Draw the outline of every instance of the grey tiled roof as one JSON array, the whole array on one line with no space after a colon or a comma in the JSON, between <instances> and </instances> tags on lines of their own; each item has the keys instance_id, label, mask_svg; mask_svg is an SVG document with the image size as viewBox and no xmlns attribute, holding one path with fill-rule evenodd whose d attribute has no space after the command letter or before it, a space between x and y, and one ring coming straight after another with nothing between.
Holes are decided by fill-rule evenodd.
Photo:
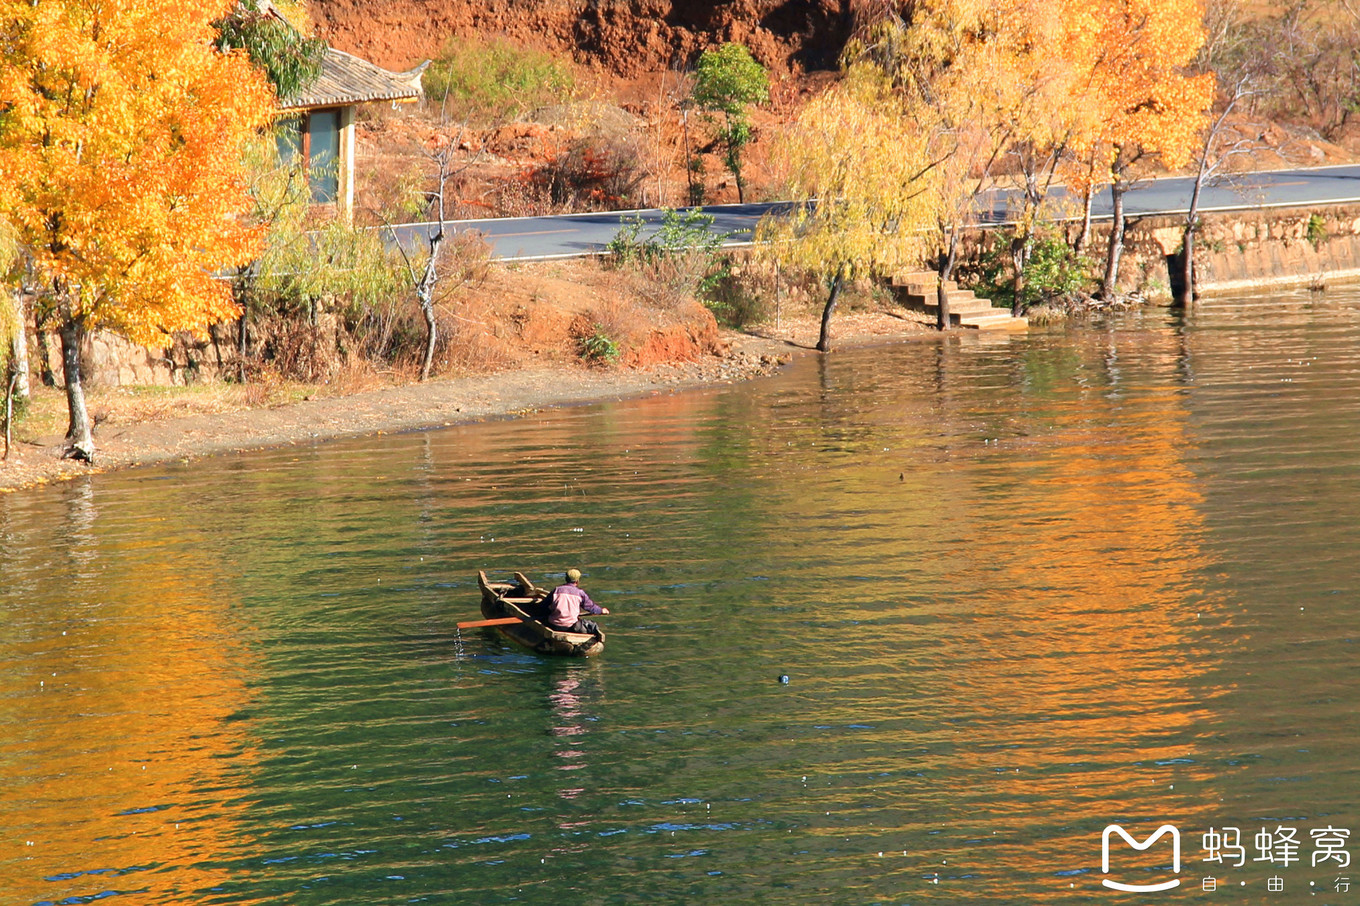
<instances>
[{"instance_id":1,"label":"grey tiled roof","mask_svg":"<svg viewBox=\"0 0 1360 906\"><path fill-rule=\"evenodd\" d=\"M295 96L280 103L280 108L285 110L347 105L365 102L417 99L423 96L420 77L428 63L404 73L394 73L354 56L328 47L323 63L321 75L315 83Z\"/></svg>"}]
</instances>

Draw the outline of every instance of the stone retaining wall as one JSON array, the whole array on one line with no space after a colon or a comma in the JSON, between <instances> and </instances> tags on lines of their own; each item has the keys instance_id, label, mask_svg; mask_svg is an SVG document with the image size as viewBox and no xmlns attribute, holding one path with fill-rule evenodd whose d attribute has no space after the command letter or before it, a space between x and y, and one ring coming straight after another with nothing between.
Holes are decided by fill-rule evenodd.
<instances>
[{"instance_id":1,"label":"stone retaining wall","mask_svg":"<svg viewBox=\"0 0 1360 906\"><path fill-rule=\"evenodd\" d=\"M112 332L99 331L86 338L82 354L83 378L87 385L93 387L149 386L186 386L201 382L237 378L241 367L236 322L223 322L212 326L203 338L185 332L175 333L167 347L141 347ZM319 315L316 324L307 328L309 336L318 348L333 350L340 348L343 330L338 314L328 311ZM60 385L62 370L60 339L53 335L48 338L46 356L52 373ZM274 341L265 329L251 323L249 339L250 349L258 350ZM34 331L29 330L32 369L37 372L44 353Z\"/></svg>"},{"instance_id":2,"label":"stone retaining wall","mask_svg":"<svg viewBox=\"0 0 1360 906\"><path fill-rule=\"evenodd\" d=\"M1203 295L1226 294L1251 289L1316 285L1360 279L1360 205L1265 209L1204 214L1196 241L1199 292ZM1124 292L1137 292L1153 302L1170 302L1172 281L1179 279L1175 258L1180 253L1184 220L1178 216L1132 217L1127 222L1124 253L1121 259L1119 286ZM1097 269L1102 274L1110 224L1094 223L1087 253L1095 260ZM968 237L960 252L961 261L976 258L1003 236L998 231ZM1080 223L1070 222L1059 225L1069 243L1075 240Z\"/></svg>"},{"instance_id":3,"label":"stone retaining wall","mask_svg":"<svg viewBox=\"0 0 1360 906\"><path fill-rule=\"evenodd\" d=\"M1195 246L1199 293L1209 295L1272 287L1305 286L1360 279L1360 205L1304 208L1269 208L1243 212L1205 214ZM1130 249L1127 269L1121 268L1125 289L1142 288L1153 298L1169 292L1172 257L1180 252L1183 221L1172 216L1131 221L1128 232Z\"/></svg>"},{"instance_id":4,"label":"stone retaining wall","mask_svg":"<svg viewBox=\"0 0 1360 906\"><path fill-rule=\"evenodd\" d=\"M214 325L208 338L200 339L187 333L175 334L169 347L155 348L139 346L114 333L100 330L85 339L82 355L82 376L89 386L115 387L124 386L185 386L206 380L214 380L234 374L238 357L232 333L235 324ZM60 340L54 335L49 338L45 352L50 370L60 384L62 371ZM34 370L39 367L44 350L35 346L30 350Z\"/></svg>"}]
</instances>

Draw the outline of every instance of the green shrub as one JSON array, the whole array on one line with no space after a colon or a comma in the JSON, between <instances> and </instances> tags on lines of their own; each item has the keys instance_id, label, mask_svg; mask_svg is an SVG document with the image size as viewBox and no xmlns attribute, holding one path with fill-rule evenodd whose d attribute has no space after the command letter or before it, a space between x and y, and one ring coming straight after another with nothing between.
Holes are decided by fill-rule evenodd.
<instances>
[{"instance_id":1,"label":"green shrub","mask_svg":"<svg viewBox=\"0 0 1360 906\"><path fill-rule=\"evenodd\" d=\"M393 328L398 313L412 307L404 269L377 230L359 229L315 210L310 206L307 176L297 164L278 166L271 140L262 140L251 160L254 215L265 227L265 242L259 258L233 275L231 289L243 307L244 355L240 376L262 367L281 375L307 380L322 378L336 365L336 350L320 342L318 330L324 316L335 319L354 344L345 348L385 362L401 354L401 337Z\"/></svg>"},{"instance_id":2,"label":"green shrub","mask_svg":"<svg viewBox=\"0 0 1360 906\"><path fill-rule=\"evenodd\" d=\"M713 313L721 324L738 329L750 323L762 321L768 314L768 301L758 280L752 279L749 267L739 271L730 265L730 260L725 259L724 265L716 275L712 286L701 300Z\"/></svg>"},{"instance_id":3,"label":"green shrub","mask_svg":"<svg viewBox=\"0 0 1360 906\"><path fill-rule=\"evenodd\" d=\"M716 218L695 209L678 210L666 209L663 213L662 225L646 240L640 237L646 223L641 216L620 218L621 228L605 248L616 264L649 263L662 259L697 254L706 259L714 259L729 234L713 232L711 228Z\"/></svg>"},{"instance_id":4,"label":"green shrub","mask_svg":"<svg viewBox=\"0 0 1360 906\"><path fill-rule=\"evenodd\" d=\"M605 364L614 362L620 357L620 351L615 341L606 334L601 326L597 324L592 334L581 339L580 344L581 356L589 362L597 364Z\"/></svg>"},{"instance_id":5,"label":"green shrub","mask_svg":"<svg viewBox=\"0 0 1360 906\"><path fill-rule=\"evenodd\" d=\"M1042 234L1034 239L1030 257L1025 269L1024 293L1021 302L1027 308L1049 300L1068 296L1089 289L1093 282L1093 259L1077 254L1060 236ZM1011 233L998 234L997 240L978 260L974 267L975 289L978 294L992 300L993 304L1010 307L1014 304L1013 264L1010 251Z\"/></svg>"},{"instance_id":6,"label":"green shrub","mask_svg":"<svg viewBox=\"0 0 1360 906\"><path fill-rule=\"evenodd\" d=\"M1053 235L1036 239L1025 273L1027 292L1035 293L1035 300L1072 294L1090 286L1091 262L1080 256L1063 240ZM1032 301L1027 297L1024 301L1029 305Z\"/></svg>"},{"instance_id":7,"label":"green shrub","mask_svg":"<svg viewBox=\"0 0 1360 906\"><path fill-rule=\"evenodd\" d=\"M717 140L725 146L724 161L733 174L737 184L739 201L745 202L745 187L742 164L743 149L754 137L747 109L752 105L767 103L769 99L769 77L765 67L755 60L744 44L728 43L718 48L703 51L696 65L693 100L717 125Z\"/></svg>"},{"instance_id":8,"label":"green shrub","mask_svg":"<svg viewBox=\"0 0 1360 906\"><path fill-rule=\"evenodd\" d=\"M1329 234L1324 217L1318 213L1312 213L1309 218L1306 228L1306 240L1316 248L1328 239Z\"/></svg>"},{"instance_id":9,"label":"green shrub","mask_svg":"<svg viewBox=\"0 0 1360 906\"><path fill-rule=\"evenodd\" d=\"M671 293L686 293L694 296L721 317L726 303L716 292L730 274L730 260L720 252L730 234L712 231L715 217L694 209L679 210L666 209L661 226L650 236L641 238L645 223L640 216L621 218L621 228L607 246L608 255L616 267L632 267L644 272L646 277Z\"/></svg>"},{"instance_id":10,"label":"green shrub","mask_svg":"<svg viewBox=\"0 0 1360 906\"><path fill-rule=\"evenodd\" d=\"M447 118L480 122L505 120L537 107L559 102L575 88L572 73L567 64L549 54L520 46L505 39L483 40L452 38L443 52L425 71L422 81L428 101L441 109Z\"/></svg>"}]
</instances>

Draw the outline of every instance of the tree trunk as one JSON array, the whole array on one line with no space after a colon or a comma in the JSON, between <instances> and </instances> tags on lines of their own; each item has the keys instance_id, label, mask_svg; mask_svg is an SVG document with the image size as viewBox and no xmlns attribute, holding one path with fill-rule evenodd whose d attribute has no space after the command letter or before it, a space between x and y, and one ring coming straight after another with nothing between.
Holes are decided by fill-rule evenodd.
<instances>
[{"instance_id":1,"label":"tree trunk","mask_svg":"<svg viewBox=\"0 0 1360 906\"><path fill-rule=\"evenodd\" d=\"M84 333L83 325L77 320L65 320L60 329L62 351L63 373L68 404L69 422L67 436L68 448L64 457L93 462L95 449L84 395L81 374L81 343Z\"/></svg>"},{"instance_id":2,"label":"tree trunk","mask_svg":"<svg viewBox=\"0 0 1360 906\"><path fill-rule=\"evenodd\" d=\"M250 285L256 280L257 260L238 273L233 285L233 295L241 310L235 325L236 359L236 377L238 382L244 384L247 379L247 362L249 355L249 337Z\"/></svg>"},{"instance_id":3,"label":"tree trunk","mask_svg":"<svg viewBox=\"0 0 1360 906\"><path fill-rule=\"evenodd\" d=\"M830 350L830 324L844 281L844 269L840 268L837 272L832 282L828 298L822 315L819 339L816 347L819 351L826 352Z\"/></svg>"},{"instance_id":4,"label":"tree trunk","mask_svg":"<svg viewBox=\"0 0 1360 906\"><path fill-rule=\"evenodd\" d=\"M1206 141L1206 151L1201 157L1201 164L1194 183L1183 235L1181 258L1179 262L1181 273L1180 285L1176 289L1173 304L1182 307L1187 307L1192 304L1195 297L1194 284L1195 279L1194 266L1194 251L1197 228L1198 208L1203 183L1206 177L1207 167L1205 166L1208 150Z\"/></svg>"},{"instance_id":5,"label":"tree trunk","mask_svg":"<svg viewBox=\"0 0 1360 906\"><path fill-rule=\"evenodd\" d=\"M398 242L398 248L405 263L427 330L425 345L419 379L422 383L428 379L431 371L438 335L434 300L438 290L439 276L438 270L440 250L445 239L446 207L445 203L449 164L450 149L457 147L455 142L431 157L438 166L437 179L437 191L432 196L438 218L433 233L426 233L425 240L428 246L428 255L421 273L417 275L413 264Z\"/></svg>"},{"instance_id":6,"label":"tree trunk","mask_svg":"<svg viewBox=\"0 0 1360 906\"><path fill-rule=\"evenodd\" d=\"M248 311L244 306L237 322L237 378L239 383L246 384L247 376L247 362L249 355L249 340Z\"/></svg>"},{"instance_id":7,"label":"tree trunk","mask_svg":"<svg viewBox=\"0 0 1360 906\"><path fill-rule=\"evenodd\" d=\"M941 253L939 260L938 274L939 280L937 288L937 328L941 331L947 331L952 329L951 313L949 307L949 295L947 287L947 282L952 279L952 274L957 258L958 228L951 229L947 249Z\"/></svg>"},{"instance_id":8,"label":"tree trunk","mask_svg":"<svg viewBox=\"0 0 1360 906\"><path fill-rule=\"evenodd\" d=\"M1073 246L1074 252L1079 255L1090 239L1094 190L1089 187L1084 191L1082 228Z\"/></svg>"},{"instance_id":9,"label":"tree trunk","mask_svg":"<svg viewBox=\"0 0 1360 906\"><path fill-rule=\"evenodd\" d=\"M1034 227L1045 192L1040 190L1037 171L1026 167L1025 176L1024 206L1011 241L1011 252L1013 271L1013 289L1012 315L1019 318L1027 307L1025 300L1027 284L1027 269L1034 245Z\"/></svg>"},{"instance_id":10,"label":"tree trunk","mask_svg":"<svg viewBox=\"0 0 1360 906\"><path fill-rule=\"evenodd\" d=\"M1177 262L1180 270L1180 281L1173 298L1173 305L1184 308L1188 307L1193 303L1194 295L1194 262L1195 230L1193 226L1187 226L1184 230L1181 254Z\"/></svg>"},{"instance_id":11,"label":"tree trunk","mask_svg":"<svg viewBox=\"0 0 1360 906\"><path fill-rule=\"evenodd\" d=\"M438 282L437 263L439 253L444 237L442 220L435 234L428 239L430 250L422 277L417 287L417 296L427 328L427 335L420 377L422 382L428 379L432 365L437 338L437 325L433 301Z\"/></svg>"},{"instance_id":12,"label":"tree trunk","mask_svg":"<svg viewBox=\"0 0 1360 906\"><path fill-rule=\"evenodd\" d=\"M29 372L30 368L27 337L27 322L22 293L17 288L13 293L13 302L16 328L12 343L11 355L13 360L16 377L14 395L23 400L29 399L31 395Z\"/></svg>"},{"instance_id":13,"label":"tree trunk","mask_svg":"<svg viewBox=\"0 0 1360 906\"><path fill-rule=\"evenodd\" d=\"M11 373L7 382L4 403L4 452L0 459L7 460L10 454L11 444L13 409L13 401L19 375L16 371ZM15 368L15 363L11 362L11 369Z\"/></svg>"},{"instance_id":14,"label":"tree trunk","mask_svg":"<svg viewBox=\"0 0 1360 906\"><path fill-rule=\"evenodd\" d=\"M40 355L39 371L42 384L49 388L57 386L51 367L51 355L48 331L39 327L36 331L36 338Z\"/></svg>"},{"instance_id":15,"label":"tree trunk","mask_svg":"<svg viewBox=\"0 0 1360 906\"><path fill-rule=\"evenodd\" d=\"M1124 201L1125 188L1115 181L1110 184L1113 204L1113 215L1107 253L1106 267L1101 289L1101 298L1108 301L1114 298L1118 291L1118 270L1123 249L1125 232Z\"/></svg>"},{"instance_id":16,"label":"tree trunk","mask_svg":"<svg viewBox=\"0 0 1360 906\"><path fill-rule=\"evenodd\" d=\"M420 377L422 382L428 379L431 370L437 338L437 325L431 298L421 298L421 306L427 328L427 335Z\"/></svg>"},{"instance_id":17,"label":"tree trunk","mask_svg":"<svg viewBox=\"0 0 1360 906\"><path fill-rule=\"evenodd\" d=\"M741 150L745 142L742 137L744 133L749 139L749 132L743 132L740 124L734 122L729 114L724 131L724 139L727 145L725 159L728 167L733 174L737 189L739 203L744 204L744 183L741 167Z\"/></svg>"},{"instance_id":18,"label":"tree trunk","mask_svg":"<svg viewBox=\"0 0 1360 906\"><path fill-rule=\"evenodd\" d=\"M693 162L688 127L688 109L682 107L682 130L685 153L685 162L688 194L687 198L688 204L692 206L697 204L696 199Z\"/></svg>"},{"instance_id":19,"label":"tree trunk","mask_svg":"<svg viewBox=\"0 0 1360 906\"><path fill-rule=\"evenodd\" d=\"M1013 292L1012 315L1017 317L1023 314L1026 307L1024 300L1027 282L1026 277L1027 264L1031 254L1033 245L1032 235L1027 229L1025 235L1015 235L1011 241L1011 252L1013 271Z\"/></svg>"}]
</instances>

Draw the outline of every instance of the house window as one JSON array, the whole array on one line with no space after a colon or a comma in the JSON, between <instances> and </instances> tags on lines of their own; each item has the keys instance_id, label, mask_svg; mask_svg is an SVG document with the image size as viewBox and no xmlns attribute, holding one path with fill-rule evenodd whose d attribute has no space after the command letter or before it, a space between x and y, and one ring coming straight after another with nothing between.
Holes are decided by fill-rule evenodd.
<instances>
[{"instance_id":1,"label":"house window","mask_svg":"<svg viewBox=\"0 0 1360 906\"><path fill-rule=\"evenodd\" d=\"M339 186L340 110L332 108L309 113L307 127L309 139L308 170L312 201L316 203L333 203L337 199Z\"/></svg>"},{"instance_id":2,"label":"house window","mask_svg":"<svg viewBox=\"0 0 1360 906\"><path fill-rule=\"evenodd\" d=\"M339 188L340 108L330 108L312 111L280 119L275 128L276 145L281 163L290 163L300 155L305 164L312 203L333 203L337 199Z\"/></svg>"}]
</instances>

